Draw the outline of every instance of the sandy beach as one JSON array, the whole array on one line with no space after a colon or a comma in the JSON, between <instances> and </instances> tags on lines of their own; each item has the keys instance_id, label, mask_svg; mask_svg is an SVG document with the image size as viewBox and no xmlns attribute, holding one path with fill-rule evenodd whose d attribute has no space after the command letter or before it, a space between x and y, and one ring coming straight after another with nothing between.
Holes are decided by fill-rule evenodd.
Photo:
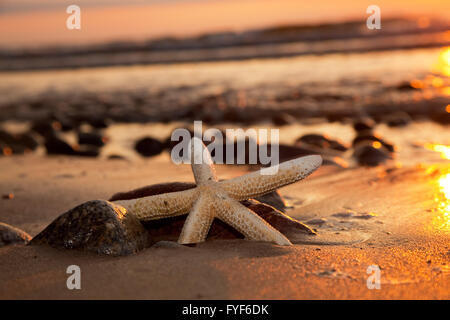
<instances>
[{"instance_id":1,"label":"sandy beach","mask_svg":"<svg viewBox=\"0 0 450 320\"><path fill-rule=\"evenodd\" d=\"M46 247L17 245L0 248L0 278L2 299L197 299L449 299L450 251L448 208L448 185L450 168L449 163L398 168L390 167L343 169L323 167L307 180L281 189L281 193L292 207L286 213L304 222L323 218L324 224L315 225L318 235L289 247L243 240L213 240L191 247L151 247L137 254L125 257L110 257L75 251L64 251ZM3 169L0 190L2 194L14 192L14 199L1 200L2 221L23 229L34 236L61 213L81 202L93 199L107 199L114 193L154 183L173 181L193 181L189 165L175 166L166 153L154 158L131 163L123 160L92 160L57 157L48 159L32 156L1 158L0 162ZM82 289L70 291L66 286L66 268L71 264L79 265L82 271ZM378 265L381 270L381 290L368 290L366 269L371 265ZM228 178L246 173L246 167L221 167L217 169L220 178Z\"/></svg>"},{"instance_id":2,"label":"sandy beach","mask_svg":"<svg viewBox=\"0 0 450 320\"><path fill-rule=\"evenodd\" d=\"M449 300L450 296L450 23L447 5L437 0L380 1L376 6L346 0L335 10L333 1L325 0L312 4L295 1L184 1L134 0L130 2L82 0L70 9L63 2L16 0L2 3L0 40L0 300L124 299L191 300L404 299ZM193 135L211 149L205 165L174 164L182 156L176 142L190 142ZM287 161L272 178L250 172ZM70 288L80 267L80 288ZM182 155L192 154L189 144Z\"/></svg>"}]
</instances>

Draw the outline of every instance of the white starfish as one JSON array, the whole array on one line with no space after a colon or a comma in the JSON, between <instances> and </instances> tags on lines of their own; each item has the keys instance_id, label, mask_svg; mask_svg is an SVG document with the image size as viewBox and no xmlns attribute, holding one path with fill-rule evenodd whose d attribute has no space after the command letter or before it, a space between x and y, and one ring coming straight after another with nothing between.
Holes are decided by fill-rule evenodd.
<instances>
[{"instance_id":1,"label":"white starfish","mask_svg":"<svg viewBox=\"0 0 450 320\"><path fill-rule=\"evenodd\" d=\"M151 196L130 200L115 201L142 221L164 218L189 213L182 230L178 242L182 244L190 244L204 242L215 217L230 225L250 240L268 241L281 245L291 245L290 241L282 234L271 226L262 218L239 202L271 192L280 187L293 183L306 177L318 168L322 162L322 157L315 155L302 157L279 164L276 173L271 175L265 174L261 170L232 179L218 182L212 160L208 150L200 139L194 137L191 141L192 167L197 187L193 189Z\"/></svg>"}]
</instances>

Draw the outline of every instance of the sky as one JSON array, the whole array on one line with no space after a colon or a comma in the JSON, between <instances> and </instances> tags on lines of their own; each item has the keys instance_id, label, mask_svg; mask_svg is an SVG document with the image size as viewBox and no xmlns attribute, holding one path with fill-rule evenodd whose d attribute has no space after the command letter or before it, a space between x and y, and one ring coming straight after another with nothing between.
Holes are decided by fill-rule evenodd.
<instances>
[{"instance_id":1,"label":"sky","mask_svg":"<svg viewBox=\"0 0 450 320\"><path fill-rule=\"evenodd\" d=\"M310 0L126 0L117 0L3 0L0 3L0 47L7 48L35 47L55 45L73 45L99 43L124 40L140 40L168 36L182 37L212 32L229 31L239 31L286 24L309 24L359 19L364 22L367 17L366 8L374 3L380 7L382 17L405 15L444 15L450 16L450 1L430 0ZM66 19L70 16L66 12L67 5L76 4L81 8L81 30L67 30Z\"/></svg>"}]
</instances>

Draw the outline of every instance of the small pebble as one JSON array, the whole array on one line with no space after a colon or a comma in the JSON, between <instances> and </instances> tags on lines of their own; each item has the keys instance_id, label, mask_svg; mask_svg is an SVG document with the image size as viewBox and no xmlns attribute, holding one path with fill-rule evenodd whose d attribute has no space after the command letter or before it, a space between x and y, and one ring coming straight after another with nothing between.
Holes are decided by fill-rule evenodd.
<instances>
[{"instance_id":1,"label":"small pebble","mask_svg":"<svg viewBox=\"0 0 450 320\"><path fill-rule=\"evenodd\" d=\"M2 195L3 200L4 199L9 199L7 200L14 199L14 194L12 193L8 193L10 194L6 194Z\"/></svg>"}]
</instances>

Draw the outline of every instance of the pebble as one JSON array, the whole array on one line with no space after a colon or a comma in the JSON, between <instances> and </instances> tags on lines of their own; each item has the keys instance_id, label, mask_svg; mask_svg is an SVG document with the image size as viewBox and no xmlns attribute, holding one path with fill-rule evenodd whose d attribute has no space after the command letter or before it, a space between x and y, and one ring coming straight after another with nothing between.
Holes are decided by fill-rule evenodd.
<instances>
[{"instance_id":1,"label":"pebble","mask_svg":"<svg viewBox=\"0 0 450 320\"><path fill-rule=\"evenodd\" d=\"M149 157L157 155L161 153L164 149L164 144L158 140L154 138L150 137L144 137L136 142L135 146L135 150L140 154L145 157Z\"/></svg>"},{"instance_id":2,"label":"pebble","mask_svg":"<svg viewBox=\"0 0 450 320\"><path fill-rule=\"evenodd\" d=\"M359 143L355 148L353 153L353 157L357 160L360 165L367 166L377 166L383 163L389 159L393 159L390 153L384 146L377 147L379 148L374 147L372 143Z\"/></svg>"},{"instance_id":3,"label":"pebble","mask_svg":"<svg viewBox=\"0 0 450 320\"><path fill-rule=\"evenodd\" d=\"M101 134L97 132L78 132L78 144L83 145L88 145L100 147L104 146L106 141L108 139Z\"/></svg>"}]
</instances>

